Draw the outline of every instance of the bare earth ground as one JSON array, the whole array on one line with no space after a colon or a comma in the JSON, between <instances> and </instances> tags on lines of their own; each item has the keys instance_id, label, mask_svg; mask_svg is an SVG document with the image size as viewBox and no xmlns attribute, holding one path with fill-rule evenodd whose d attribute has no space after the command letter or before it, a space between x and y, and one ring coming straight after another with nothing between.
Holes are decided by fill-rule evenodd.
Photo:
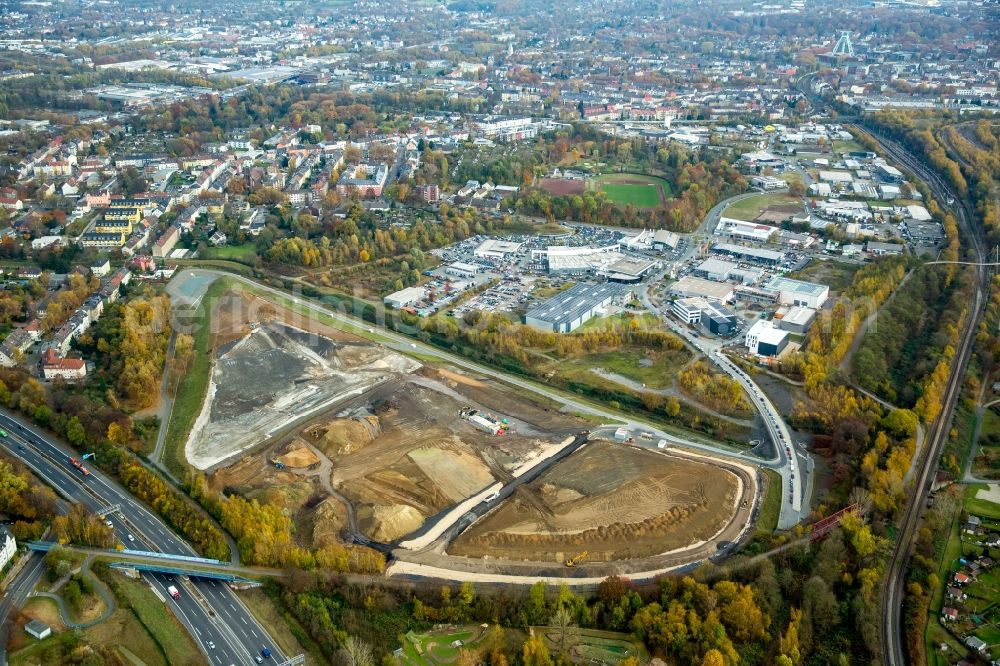
<instances>
[{"instance_id":1,"label":"bare earth ground","mask_svg":"<svg viewBox=\"0 0 1000 666\"><path fill-rule=\"evenodd\" d=\"M363 396L343 401L318 415L293 432L234 463L217 466L207 477L214 490L227 490L283 507L296 523L296 535L303 545L320 545L337 539L348 519L341 497L354 507L359 530L377 541L393 541L418 529L428 517L463 500L498 480L510 480L510 471L548 445L581 428L579 420L517 395L506 389L453 371L424 368L417 374L404 375L383 383ZM509 419L512 433L498 437L479 430L458 416L466 405ZM494 405L506 406L507 412L494 409ZM285 469L278 469L273 462L281 462Z\"/></svg>"},{"instance_id":2,"label":"bare earth ground","mask_svg":"<svg viewBox=\"0 0 1000 666\"><path fill-rule=\"evenodd\" d=\"M449 553L460 556L563 561L585 551L589 560L608 561L649 556L709 539L730 521L739 484L734 474L705 463L664 455L598 440L549 471L536 482L520 488L510 500L463 533L449 548Z\"/></svg>"},{"instance_id":3,"label":"bare earth ground","mask_svg":"<svg viewBox=\"0 0 1000 666\"><path fill-rule=\"evenodd\" d=\"M558 196L564 196L570 194L581 194L586 190L585 181L568 179L557 179L547 178L541 180L539 185L551 194Z\"/></svg>"},{"instance_id":4,"label":"bare earth ground","mask_svg":"<svg viewBox=\"0 0 1000 666\"><path fill-rule=\"evenodd\" d=\"M215 337L215 365L212 370L207 398L184 449L189 462L199 469L206 469L268 439L295 420L302 419L352 395L360 394L403 373L420 368L416 361L366 342L345 341L343 336L330 338L316 332L268 319L267 309L258 310L262 319L252 320L248 302L232 308L225 299L217 310L218 332Z\"/></svg>"}]
</instances>

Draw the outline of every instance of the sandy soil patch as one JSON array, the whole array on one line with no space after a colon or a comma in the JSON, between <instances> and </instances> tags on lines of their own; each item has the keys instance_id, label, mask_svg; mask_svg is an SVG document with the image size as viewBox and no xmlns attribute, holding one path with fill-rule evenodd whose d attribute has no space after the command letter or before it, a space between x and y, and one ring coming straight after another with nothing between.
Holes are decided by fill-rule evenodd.
<instances>
[{"instance_id":1,"label":"sandy soil patch","mask_svg":"<svg viewBox=\"0 0 1000 666\"><path fill-rule=\"evenodd\" d=\"M736 475L710 464L598 441L557 465L532 484L521 487L508 501L464 532L447 550L452 555L516 560L561 561L586 551L590 561L608 561L651 556L710 539L731 520L740 486Z\"/></svg>"},{"instance_id":2,"label":"sandy soil patch","mask_svg":"<svg viewBox=\"0 0 1000 666\"><path fill-rule=\"evenodd\" d=\"M977 490L976 494L976 498L993 502L1000 505L1000 484L988 484L986 488Z\"/></svg>"}]
</instances>

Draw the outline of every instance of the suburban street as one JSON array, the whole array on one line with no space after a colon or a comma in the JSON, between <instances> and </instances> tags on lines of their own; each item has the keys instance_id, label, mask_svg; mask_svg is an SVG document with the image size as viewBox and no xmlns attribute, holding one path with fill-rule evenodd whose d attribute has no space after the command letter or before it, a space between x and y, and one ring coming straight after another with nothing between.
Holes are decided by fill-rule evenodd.
<instances>
[{"instance_id":1,"label":"suburban street","mask_svg":"<svg viewBox=\"0 0 1000 666\"><path fill-rule=\"evenodd\" d=\"M12 455L20 459L42 479L68 500L79 503L95 513L119 506L106 517L114 526L115 535L130 550L161 552L196 557L195 551L138 501L92 465L87 465L91 473L88 477L80 474L69 464L70 451L8 412L0 411L0 426L6 429L9 436L0 440L0 444ZM277 647L245 606L228 586L212 581L193 579L189 581L171 581L166 575L143 575L189 632L211 663L220 665L256 663L255 656L267 644L278 663L284 659ZM35 568L27 566L14 584L18 589L35 587L28 579ZM172 583L182 591L180 600L171 600L166 589ZM0 605L0 611L9 611L9 607Z\"/></svg>"},{"instance_id":2,"label":"suburban street","mask_svg":"<svg viewBox=\"0 0 1000 666\"><path fill-rule=\"evenodd\" d=\"M810 512L813 461L807 452L797 445L779 411L755 382L740 368L723 354L721 342L692 336L690 332L671 318L649 298L649 286L659 281L655 278L642 286L638 292L640 301L646 309L660 318L677 334L740 384L763 420L773 443L776 456L768 465L778 472L782 479L782 498L778 529L788 529L804 520ZM804 472L809 472L809 483L803 484Z\"/></svg>"}]
</instances>

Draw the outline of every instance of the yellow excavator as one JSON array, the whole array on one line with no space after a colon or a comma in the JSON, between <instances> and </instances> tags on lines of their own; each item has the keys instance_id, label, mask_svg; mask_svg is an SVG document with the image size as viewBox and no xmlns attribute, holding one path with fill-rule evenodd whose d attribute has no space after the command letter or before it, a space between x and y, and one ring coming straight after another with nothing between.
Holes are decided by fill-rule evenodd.
<instances>
[{"instance_id":1,"label":"yellow excavator","mask_svg":"<svg viewBox=\"0 0 1000 666\"><path fill-rule=\"evenodd\" d=\"M585 551L572 558L565 561L565 565L568 567L573 567L586 558L589 552Z\"/></svg>"}]
</instances>

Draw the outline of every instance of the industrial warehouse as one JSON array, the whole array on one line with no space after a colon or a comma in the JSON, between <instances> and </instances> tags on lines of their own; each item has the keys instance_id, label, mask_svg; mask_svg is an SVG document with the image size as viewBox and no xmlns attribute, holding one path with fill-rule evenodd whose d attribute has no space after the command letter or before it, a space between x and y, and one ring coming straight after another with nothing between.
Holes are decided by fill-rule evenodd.
<instances>
[{"instance_id":1,"label":"industrial warehouse","mask_svg":"<svg viewBox=\"0 0 1000 666\"><path fill-rule=\"evenodd\" d=\"M526 314L525 323L534 327L559 333L569 333L596 316L606 314L610 307L621 304L631 296L631 291L626 287L612 283L590 284L581 283L546 301Z\"/></svg>"}]
</instances>

